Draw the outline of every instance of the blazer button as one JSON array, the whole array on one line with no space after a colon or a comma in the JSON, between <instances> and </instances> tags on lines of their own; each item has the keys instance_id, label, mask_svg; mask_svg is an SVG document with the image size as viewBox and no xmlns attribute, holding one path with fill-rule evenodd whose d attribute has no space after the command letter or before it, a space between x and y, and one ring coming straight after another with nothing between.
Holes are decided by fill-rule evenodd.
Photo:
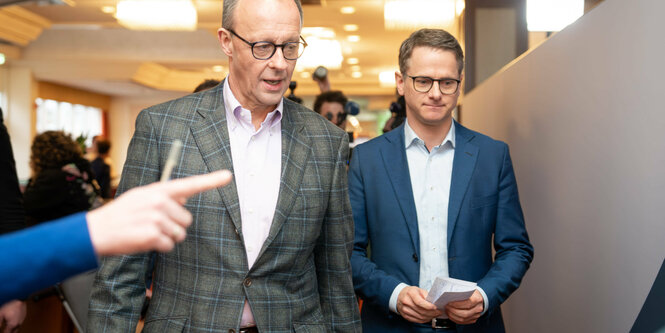
<instances>
[{"instance_id":1,"label":"blazer button","mask_svg":"<svg viewBox=\"0 0 665 333\"><path fill-rule=\"evenodd\" d=\"M414 262L418 262L418 256L415 252L412 256Z\"/></svg>"},{"instance_id":2,"label":"blazer button","mask_svg":"<svg viewBox=\"0 0 665 333\"><path fill-rule=\"evenodd\" d=\"M246 278L243 282L243 283L246 287L250 287L252 283L251 279L250 278Z\"/></svg>"},{"instance_id":3,"label":"blazer button","mask_svg":"<svg viewBox=\"0 0 665 333\"><path fill-rule=\"evenodd\" d=\"M235 333L235 330L234 329L230 329L229 328L228 333Z\"/></svg>"},{"instance_id":4,"label":"blazer button","mask_svg":"<svg viewBox=\"0 0 665 333\"><path fill-rule=\"evenodd\" d=\"M239 233L238 229L235 229L236 236L237 235L239 235Z\"/></svg>"}]
</instances>

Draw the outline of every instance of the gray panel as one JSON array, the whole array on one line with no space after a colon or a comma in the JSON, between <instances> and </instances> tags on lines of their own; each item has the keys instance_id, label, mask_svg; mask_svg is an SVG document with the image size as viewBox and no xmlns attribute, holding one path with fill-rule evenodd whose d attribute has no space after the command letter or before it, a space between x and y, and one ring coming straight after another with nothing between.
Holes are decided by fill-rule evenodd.
<instances>
[{"instance_id":1,"label":"gray panel","mask_svg":"<svg viewBox=\"0 0 665 333\"><path fill-rule=\"evenodd\" d=\"M665 45L663 41L665 2L653 0L634 1L606 0L585 16L479 86L464 98L463 119L465 125L510 143L528 229L535 248L535 260L521 287L503 306L508 332L625 332L629 331L650 289L665 254L665 194L665 114L663 86Z\"/></svg>"}]
</instances>

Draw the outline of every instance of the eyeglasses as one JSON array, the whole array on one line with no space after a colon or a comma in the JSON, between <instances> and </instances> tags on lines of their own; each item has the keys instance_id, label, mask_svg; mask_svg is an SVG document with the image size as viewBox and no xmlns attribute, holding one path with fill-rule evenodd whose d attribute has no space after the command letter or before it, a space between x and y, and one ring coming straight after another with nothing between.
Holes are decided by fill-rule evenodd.
<instances>
[{"instance_id":1,"label":"eyeglasses","mask_svg":"<svg viewBox=\"0 0 665 333\"><path fill-rule=\"evenodd\" d=\"M267 41L251 42L246 40L231 29L228 29L228 31L250 46L254 57L259 60L266 60L271 58L275 54L277 47L281 48L284 58L288 60L296 60L302 55L307 44L303 37L299 36L302 41L294 42L289 42L281 44L276 44Z\"/></svg>"},{"instance_id":2,"label":"eyeglasses","mask_svg":"<svg viewBox=\"0 0 665 333\"><path fill-rule=\"evenodd\" d=\"M445 95L451 95L456 93L459 87L461 81L456 79L447 78L439 79L434 79L429 77L423 76L409 76L413 81L413 86L416 91L423 93L429 92L432 87L434 82L438 82L440 92Z\"/></svg>"}]
</instances>

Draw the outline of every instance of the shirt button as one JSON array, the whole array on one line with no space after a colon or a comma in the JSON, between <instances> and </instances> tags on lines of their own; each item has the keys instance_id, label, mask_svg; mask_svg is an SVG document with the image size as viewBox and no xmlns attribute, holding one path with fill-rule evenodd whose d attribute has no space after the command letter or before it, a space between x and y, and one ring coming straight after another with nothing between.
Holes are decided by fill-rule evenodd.
<instances>
[{"instance_id":1,"label":"shirt button","mask_svg":"<svg viewBox=\"0 0 665 333\"><path fill-rule=\"evenodd\" d=\"M249 209L248 212L249 214L253 214L254 210L253 209Z\"/></svg>"},{"instance_id":2,"label":"shirt button","mask_svg":"<svg viewBox=\"0 0 665 333\"><path fill-rule=\"evenodd\" d=\"M250 278L246 278L243 282L243 283L246 287L250 287L252 283L251 279Z\"/></svg>"},{"instance_id":3,"label":"shirt button","mask_svg":"<svg viewBox=\"0 0 665 333\"><path fill-rule=\"evenodd\" d=\"M254 177L255 175L253 172L249 174L250 177Z\"/></svg>"},{"instance_id":4,"label":"shirt button","mask_svg":"<svg viewBox=\"0 0 665 333\"><path fill-rule=\"evenodd\" d=\"M435 217L432 217L431 220L434 221L435 219Z\"/></svg>"},{"instance_id":5,"label":"shirt button","mask_svg":"<svg viewBox=\"0 0 665 333\"><path fill-rule=\"evenodd\" d=\"M430 191L433 191L434 189L434 187L432 186L430 186Z\"/></svg>"}]
</instances>

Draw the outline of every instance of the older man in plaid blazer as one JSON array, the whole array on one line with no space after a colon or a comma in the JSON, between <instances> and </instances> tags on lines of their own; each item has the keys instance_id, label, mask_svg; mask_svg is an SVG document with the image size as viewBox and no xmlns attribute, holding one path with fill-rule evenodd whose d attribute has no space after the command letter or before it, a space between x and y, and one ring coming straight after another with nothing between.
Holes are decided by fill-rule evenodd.
<instances>
[{"instance_id":1,"label":"older man in plaid blazer","mask_svg":"<svg viewBox=\"0 0 665 333\"><path fill-rule=\"evenodd\" d=\"M156 256L153 296L147 311L144 332L360 332L359 314L352 284L349 260L353 241L353 223L347 191L346 162L349 142L345 133L314 112L283 98L296 62L306 44L300 37L302 9L298 0L225 0L222 27L218 33L222 49L229 58L229 74L224 82L215 88L146 109L139 115L123 172L119 192L159 180L173 140L184 142L184 149L172 175L177 178L224 169L231 169L235 178L229 186L192 197L185 205L195 217L186 239L171 252ZM149 254L105 258L92 291L88 322L89 332L134 332L145 295L144 275L148 269Z\"/></svg>"}]
</instances>

